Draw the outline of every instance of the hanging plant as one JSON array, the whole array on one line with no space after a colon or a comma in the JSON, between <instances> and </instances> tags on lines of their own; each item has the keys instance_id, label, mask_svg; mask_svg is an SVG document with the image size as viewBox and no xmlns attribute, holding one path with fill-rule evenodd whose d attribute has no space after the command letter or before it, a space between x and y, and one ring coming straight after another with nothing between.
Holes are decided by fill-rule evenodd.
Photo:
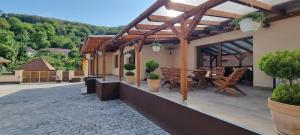
<instances>
[{"instance_id":1,"label":"hanging plant","mask_svg":"<svg viewBox=\"0 0 300 135\"><path fill-rule=\"evenodd\" d=\"M155 42L152 44L152 48L153 52L159 52L161 48L161 44L157 42Z\"/></svg>"},{"instance_id":2,"label":"hanging plant","mask_svg":"<svg viewBox=\"0 0 300 135\"><path fill-rule=\"evenodd\" d=\"M242 31L246 33L246 32L250 32L257 31L260 26L264 23L266 18L264 13L262 12L254 12L247 14L242 16L242 17L235 19L229 24L236 27L234 28L236 29L240 28L241 30Z\"/></svg>"}]
</instances>

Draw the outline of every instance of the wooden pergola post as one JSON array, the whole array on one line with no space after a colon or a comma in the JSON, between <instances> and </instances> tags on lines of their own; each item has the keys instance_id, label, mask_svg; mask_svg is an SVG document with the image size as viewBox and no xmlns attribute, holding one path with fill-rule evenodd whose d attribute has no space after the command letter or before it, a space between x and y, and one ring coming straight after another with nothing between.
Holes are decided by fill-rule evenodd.
<instances>
[{"instance_id":1,"label":"wooden pergola post","mask_svg":"<svg viewBox=\"0 0 300 135\"><path fill-rule=\"evenodd\" d=\"M136 63L136 74L135 72L136 78L136 84L139 88L141 84L141 79L140 75L141 71L140 69L141 65L141 51L145 41L145 37L141 37L143 38L139 40L137 45L135 47L135 52L136 56L135 54L136 60L135 59Z\"/></svg>"},{"instance_id":2,"label":"wooden pergola post","mask_svg":"<svg viewBox=\"0 0 300 135\"><path fill-rule=\"evenodd\" d=\"M104 82L106 79L106 59L105 61L106 57L106 53L105 55L106 49L105 51L105 46L103 46L102 49L102 59L103 57L102 63L103 61L102 68L102 78Z\"/></svg>"},{"instance_id":3,"label":"wooden pergola post","mask_svg":"<svg viewBox=\"0 0 300 135\"><path fill-rule=\"evenodd\" d=\"M100 77L99 76L99 60L98 49L95 50L96 56L96 78Z\"/></svg>"},{"instance_id":4,"label":"wooden pergola post","mask_svg":"<svg viewBox=\"0 0 300 135\"><path fill-rule=\"evenodd\" d=\"M220 44L216 47L218 47L217 62L217 67L222 67L222 45Z\"/></svg>"},{"instance_id":5,"label":"wooden pergola post","mask_svg":"<svg viewBox=\"0 0 300 135\"><path fill-rule=\"evenodd\" d=\"M180 59L181 57L180 64L180 90L184 101L187 100L187 92L188 88L187 81L187 51L188 41L186 37L187 31L187 21L186 19L182 19L181 22L181 29L180 31L181 33L179 37L180 37Z\"/></svg>"},{"instance_id":6,"label":"wooden pergola post","mask_svg":"<svg viewBox=\"0 0 300 135\"><path fill-rule=\"evenodd\" d=\"M124 65L124 48L120 48L119 53L119 80L122 81L122 78L124 74L124 67L123 69Z\"/></svg>"}]
</instances>

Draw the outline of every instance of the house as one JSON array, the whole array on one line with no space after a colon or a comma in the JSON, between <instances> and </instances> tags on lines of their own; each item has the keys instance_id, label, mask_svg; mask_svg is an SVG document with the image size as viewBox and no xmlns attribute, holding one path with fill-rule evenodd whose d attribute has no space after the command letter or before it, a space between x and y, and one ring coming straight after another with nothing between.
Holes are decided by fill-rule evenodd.
<instances>
[{"instance_id":1,"label":"house","mask_svg":"<svg viewBox=\"0 0 300 135\"><path fill-rule=\"evenodd\" d=\"M124 100L149 115L168 129L183 134L196 134L192 131L203 132L207 134L224 134L223 130L228 134L276 134L273 129L270 113L267 108L267 99L271 94L272 87L277 83L259 69L258 62L266 53L282 50L292 50L300 48L300 42L298 25L300 21L300 1L294 0L271 1L261 0L252 2L244 0L234 1L221 0L199 1L179 1L158 0L118 34L113 36L99 35L89 35L80 47L80 51L85 58L83 66L90 76L102 77L97 82L102 83L107 83L113 79L120 81L120 99ZM203 67L218 67L233 68L242 67L247 68L252 77L250 86L243 86L248 96L236 98L229 98L225 96L215 95L210 91L215 89L189 90L187 81L191 70L199 69ZM144 81L145 75L145 63L152 59L157 61L161 67L180 67L180 87L175 91L162 88L161 92L149 94ZM256 11L264 12L267 16L266 24L255 32L242 32L229 25L231 20ZM132 63L136 66L135 74L136 82L132 85L123 82L124 74L123 64ZM158 52L151 47L153 43L163 44ZM233 125L242 129L226 128ZM181 110L177 108L190 108L191 110ZM207 122L208 124L199 122L200 120ZM172 114L168 109L174 110ZM198 115L193 113L198 110ZM216 118L219 120L210 120Z\"/></svg>"}]
</instances>

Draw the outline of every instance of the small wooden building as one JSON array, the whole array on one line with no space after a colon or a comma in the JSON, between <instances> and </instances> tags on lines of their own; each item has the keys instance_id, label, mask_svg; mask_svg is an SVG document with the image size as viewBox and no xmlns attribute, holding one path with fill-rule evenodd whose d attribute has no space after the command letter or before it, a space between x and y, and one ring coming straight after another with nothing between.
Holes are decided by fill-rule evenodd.
<instances>
[{"instance_id":1,"label":"small wooden building","mask_svg":"<svg viewBox=\"0 0 300 135\"><path fill-rule=\"evenodd\" d=\"M31 61L26 64L25 64L19 69L22 70L23 70L22 77L22 83L32 83L49 82L56 82L56 73L55 68L46 61L40 58L39 58Z\"/></svg>"}]
</instances>

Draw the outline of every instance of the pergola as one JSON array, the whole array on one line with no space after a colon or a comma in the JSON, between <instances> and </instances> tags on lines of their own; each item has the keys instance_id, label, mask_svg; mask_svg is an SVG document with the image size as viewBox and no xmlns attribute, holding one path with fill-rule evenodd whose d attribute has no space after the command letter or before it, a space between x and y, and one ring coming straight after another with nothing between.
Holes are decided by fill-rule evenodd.
<instances>
[{"instance_id":1,"label":"pergola","mask_svg":"<svg viewBox=\"0 0 300 135\"><path fill-rule=\"evenodd\" d=\"M268 16L266 24L270 22L285 18L299 15L300 11L286 12L285 8L289 5L300 1L295 0L158 0L116 35L104 40L99 41L95 41L95 47L89 50L91 53L96 47L96 51L102 51L103 58L105 56L105 52L110 50L112 48L120 50L120 67L124 64L123 57L124 57L123 53L124 47L135 44L136 62L136 83L138 87L141 85L141 79L140 75L141 69L140 65L141 57L141 51L145 43L150 42L156 39L160 41L172 42L176 41L180 43L180 71L181 69L180 78L180 90L183 100L187 100L187 92L188 88L187 83L187 48L189 41L214 35L234 30L232 26L228 25L232 19L238 18L243 15L252 12L261 11L265 12ZM230 53L221 50L228 50L230 45L225 45L225 48L218 48L214 51L214 55L217 55L219 61L222 54ZM121 67L120 70L120 81L123 74L123 70ZM238 51L231 47L231 52ZM105 72L103 72L103 80L105 80ZM240 45L240 49L247 49ZM206 53L212 53L208 49ZM247 50L247 52L251 52L253 50ZM103 60L103 65L105 65L105 60ZM103 66L103 70L105 71L105 66Z\"/></svg>"}]
</instances>

